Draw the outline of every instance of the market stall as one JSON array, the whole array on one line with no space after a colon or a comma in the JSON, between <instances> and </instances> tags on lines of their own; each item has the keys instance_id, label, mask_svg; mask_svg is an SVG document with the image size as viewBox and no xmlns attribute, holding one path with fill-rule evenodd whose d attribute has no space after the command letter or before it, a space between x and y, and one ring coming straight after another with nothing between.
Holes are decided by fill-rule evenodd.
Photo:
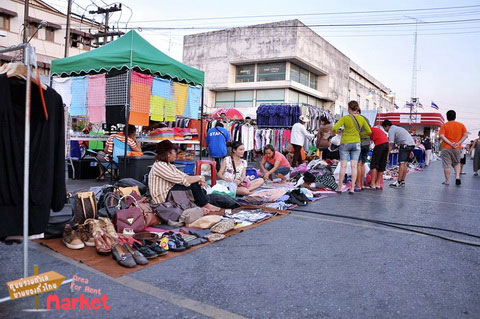
<instances>
[{"instance_id":1,"label":"market stall","mask_svg":"<svg viewBox=\"0 0 480 319\"><path fill-rule=\"evenodd\" d=\"M87 123L92 123L98 130L95 136L87 135L73 129L66 129L67 146L70 140L94 141L100 143L109 137L103 133L122 130L118 124L123 124L126 133L127 124L145 127L150 127L151 123L160 122L172 130L172 134L168 136L173 142L199 146L202 135L201 115L203 111L203 94L204 72L183 64L164 54L132 30L117 40L89 52L66 58L52 61L52 87L61 95L68 112L69 117L75 120L83 120ZM157 131L152 129L139 137L138 141L154 143L165 139L165 136L160 137Z\"/></svg>"}]
</instances>

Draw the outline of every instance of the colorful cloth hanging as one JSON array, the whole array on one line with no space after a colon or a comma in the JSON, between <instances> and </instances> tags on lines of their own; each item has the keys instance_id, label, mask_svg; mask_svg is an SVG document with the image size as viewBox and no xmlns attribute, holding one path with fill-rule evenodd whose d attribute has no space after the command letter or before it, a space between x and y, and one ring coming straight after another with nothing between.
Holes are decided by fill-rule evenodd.
<instances>
[{"instance_id":1,"label":"colorful cloth hanging","mask_svg":"<svg viewBox=\"0 0 480 319\"><path fill-rule=\"evenodd\" d=\"M106 83L105 74L100 74L96 75L92 75L88 76L88 81L89 81L87 97L88 109L88 113L90 122L94 123L98 123L105 122L106 118L106 111L105 107L106 99Z\"/></svg>"},{"instance_id":2,"label":"colorful cloth hanging","mask_svg":"<svg viewBox=\"0 0 480 319\"><path fill-rule=\"evenodd\" d=\"M62 100L66 107L70 107L71 105L72 96L71 89L71 85L72 81L71 78L53 78L52 81L52 87L62 98Z\"/></svg>"},{"instance_id":3,"label":"colorful cloth hanging","mask_svg":"<svg viewBox=\"0 0 480 319\"><path fill-rule=\"evenodd\" d=\"M71 99L70 114L72 116L76 116L87 115L86 101L88 85L88 80L86 76L72 78L71 88L72 100Z\"/></svg>"},{"instance_id":4,"label":"colorful cloth hanging","mask_svg":"<svg viewBox=\"0 0 480 319\"><path fill-rule=\"evenodd\" d=\"M193 119L197 119L199 118L199 114L198 114L200 106L201 106L202 91L200 87L189 86L188 89L188 97L184 115L185 117Z\"/></svg>"},{"instance_id":5,"label":"colorful cloth hanging","mask_svg":"<svg viewBox=\"0 0 480 319\"><path fill-rule=\"evenodd\" d=\"M181 115L181 116L185 113L185 109L188 96L188 85L186 84L175 82L173 86L174 90L174 99L176 103L176 115Z\"/></svg>"},{"instance_id":6,"label":"colorful cloth hanging","mask_svg":"<svg viewBox=\"0 0 480 319\"><path fill-rule=\"evenodd\" d=\"M149 126L150 100L152 88L153 76L147 75L140 73L136 72L132 72L131 78L130 99L130 109L129 124L141 126Z\"/></svg>"},{"instance_id":7,"label":"colorful cloth hanging","mask_svg":"<svg viewBox=\"0 0 480 319\"><path fill-rule=\"evenodd\" d=\"M173 88L170 80L159 78L154 78L152 86L152 95L150 100L151 114L151 119L155 121L165 121L165 108L167 100L172 101L173 97ZM168 117L171 118L171 116Z\"/></svg>"}]
</instances>

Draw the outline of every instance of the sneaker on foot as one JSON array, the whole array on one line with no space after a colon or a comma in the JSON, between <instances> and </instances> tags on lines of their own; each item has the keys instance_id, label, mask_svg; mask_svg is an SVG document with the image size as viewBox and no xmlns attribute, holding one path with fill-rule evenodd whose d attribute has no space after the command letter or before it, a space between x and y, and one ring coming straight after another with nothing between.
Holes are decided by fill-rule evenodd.
<instances>
[{"instance_id":1,"label":"sneaker on foot","mask_svg":"<svg viewBox=\"0 0 480 319\"><path fill-rule=\"evenodd\" d=\"M389 186L393 188L398 188L402 187L401 182L397 182L399 181L396 182L389 185Z\"/></svg>"},{"instance_id":2,"label":"sneaker on foot","mask_svg":"<svg viewBox=\"0 0 480 319\"><path fill-rule=\"evenodd\" d=\"M456 185L459 186L461 185L461 180L460 179L456 179Z\"/></svg>"},{"instance_id":3,"label":"sneaker on foot","mask_svg":"<svg viewBox=\"0 0 480 319\"><path fill-rule=\"evenodd\" d=\"M405 187L406 183L405 185L405 181L401 181L400 184L401 187Z\"/></svg>"}]
</instances>

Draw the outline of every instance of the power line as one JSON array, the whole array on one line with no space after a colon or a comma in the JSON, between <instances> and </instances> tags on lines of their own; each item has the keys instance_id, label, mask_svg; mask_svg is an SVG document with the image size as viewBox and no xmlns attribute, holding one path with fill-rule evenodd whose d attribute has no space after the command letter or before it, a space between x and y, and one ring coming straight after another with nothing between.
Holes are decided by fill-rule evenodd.
<instances>
[{"instance_id":1,"label":"power line","mask_svg":"<svg viewBox=\"0 0 480 319\"><path fill-rule=\"evenodd\" d=\"M283 17L298 16L310 16L333 15L362 14L382 13L397 12L409 12L428 11L443 10L460 9L480 7L480 5L472 5L468 6L441 7L428 8L406 9L380 10L361 11L339 12L310 13L290 14L266 15L244 16L217 17L188 18L180 19L172 19L164 20L166 19L156 20L132 21L132 23L137 23L164 22L187 21L217 20L226 19L235 19L258 18Z\"/></svg>"}]
</instances>

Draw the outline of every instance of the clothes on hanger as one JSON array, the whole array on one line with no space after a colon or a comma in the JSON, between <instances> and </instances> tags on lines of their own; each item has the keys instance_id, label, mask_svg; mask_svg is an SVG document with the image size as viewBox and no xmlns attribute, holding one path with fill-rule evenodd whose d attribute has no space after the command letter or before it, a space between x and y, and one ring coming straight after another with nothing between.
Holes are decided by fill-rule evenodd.
<instances>
[{"instance_id":1,"label":"clothes on hanger","mask_svg":"<svg viewBox=\"0 0 480 319\"><path fill-rule=\"evenodd\" d=\"M301 111L299 105L291 104L261 104L257 109L257 126L262 127L274 126L278 127L282 126L289 127L298 122L299 116L301 115Z\"/></svg>"},{"instance_id":2,"label":"clothes on hanger","mask_svg":"<svg viewBox=\"0 0 480 319\"><path fill-rule=\"evenodd\" d=\"M31 104L30 147L29 216L29 234L38 234L45 231L50 214L50 210L58 211L62 209L66 200L65 171L65 148L64 111L62 98L54 89L48 88L44 91L44 95L48 116L48 121L45 117L39 91L32 87ZM0 180L0 214L2 218L0 225L0 238L12 235L19 235L23 233L23 178L24 144L17 141L24 141L25 119L25 81L0 75L0 97L3 101L0 105L0 129L2 136L0 143L0 171L4 174Z\"/></svg>"}]
</instances>

